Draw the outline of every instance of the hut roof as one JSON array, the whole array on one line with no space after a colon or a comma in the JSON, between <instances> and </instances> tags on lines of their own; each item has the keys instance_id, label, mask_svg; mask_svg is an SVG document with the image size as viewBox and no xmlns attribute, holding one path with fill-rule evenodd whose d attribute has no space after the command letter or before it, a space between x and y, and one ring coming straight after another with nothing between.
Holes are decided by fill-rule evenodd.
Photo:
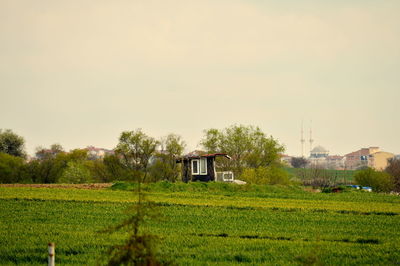
<instances>
[{"instance_id":1,"label":"hut roof","mask_svg":"<svg viewBox=\"0 0 400 266\"><path fill-rule=\"evenodd\" d=\"M220 153L204 154L200 154L196 152L192 152L190 153L185 155L180 158L177 158L176 162L180 162L183 160L194 159L203 158L207 158L221 156L225 157L229 159L231 159L231 158L228 154L224 153Z\"/></svg>"}]
</instances>

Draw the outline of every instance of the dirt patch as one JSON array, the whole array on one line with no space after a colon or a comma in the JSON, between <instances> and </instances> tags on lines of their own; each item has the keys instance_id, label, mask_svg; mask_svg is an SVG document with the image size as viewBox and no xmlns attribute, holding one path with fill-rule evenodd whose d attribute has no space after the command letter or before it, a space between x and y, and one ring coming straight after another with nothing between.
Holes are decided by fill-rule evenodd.
<instances>
[{"instance_id":1,"label":"dirt patch","mask_svg":"<svg viewBox=\"0 0 400 266\"><path fill-rule=\"evenodd\" d=\"M0 187L22 187L43 188L57 188L72 189L70 188L79 189L102 189L107 188L112 186L112 183L94 183L92 184L0 184Z\"/></svg>"},{"instance_id":2,"label":"dirt patch","mask_svg":"<svg viewBox=\"0 0 400 266\"><path fill-rule=\"evenodd\" d=\"M304 191L309 192L315 193L319 193L322 191L319 189L315 189L311 187L304 187Z\"/></svg>"}]
</instances>

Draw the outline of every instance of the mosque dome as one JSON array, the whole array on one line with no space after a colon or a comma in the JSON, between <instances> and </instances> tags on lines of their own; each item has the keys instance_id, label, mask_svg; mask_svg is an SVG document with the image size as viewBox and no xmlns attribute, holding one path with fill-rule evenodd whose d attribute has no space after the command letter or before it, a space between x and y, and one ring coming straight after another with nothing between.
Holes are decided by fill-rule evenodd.
<instances>
[{"instance_id":1,"label":"mosque dome","mask_svg":"<svg viewBox=\"0 0 400 266\"><path fill-rule=\"evenodd\" d=\"M316 158L327 157L329 155L329 151L323 147L321 146L317 146L313 148L310 152L310 157L312 158Z\"/></svg>"},{"instance_id":2,"label":"mosque dome","mask_svg":"<svg viewBox=\"0 0 400 266\"><path fill-rule=\"evenodd\" d=\"M311 153L328 153L329 151L324 148L325 147L319 146L314 147L311 151Z\"/></svg>"}]
</instances>

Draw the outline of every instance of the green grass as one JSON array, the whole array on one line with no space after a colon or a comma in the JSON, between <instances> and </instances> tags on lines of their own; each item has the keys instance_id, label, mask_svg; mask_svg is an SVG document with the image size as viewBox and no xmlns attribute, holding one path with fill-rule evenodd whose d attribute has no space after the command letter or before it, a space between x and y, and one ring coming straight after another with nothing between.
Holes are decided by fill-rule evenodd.
<instances>
[{"instance_id":1,"label":"green grass","mask_svg":"<svg viewBox=\"0 0 400 266\"><path fill-rule=\"evenodd\" d=\"M327 169L326 171L332 175L333 176L337 178L337 182L341 183L342 184L351 184L353 181L354 174L356 173L356 170L339 170ZM295 168L285 167L285 171L287 171L290 177L297 177L300 170L301 171L312 171L312 169Z\"/></svg>"},{"instance_id":2,"label":"green grass","mask_svg":"<svg viewBox=\"0 0 400 266\"><path fill-rule=\"evenodd\" d=\"M369 264L386 265L400 263L400 197L382 194L355 191L331 194L306 192L297 187L257 186L238 186L227 184L209 183L173 184L162 182L145 186L147 197L156 202L162 217L148 225L148 230L161 237L159 252L167 259L171 259L180 265L205 264L229 265L243 263L253 264L295 265L302 259L314 259L326 264L341 264L352 265ZM133 193L127 190L134 188L128 184L119 183L110 189L96 190L33 188L10 188L0 187L0 265L42 265L46 263L47 242L56 242L56 262L63 265L93 265L102 260L101 254L112 244L122 241L126 235L122 233L112 235L96 233L107 226L116 224L125 217L124 210L136 200Z\"/></svg>"}]
</instances>

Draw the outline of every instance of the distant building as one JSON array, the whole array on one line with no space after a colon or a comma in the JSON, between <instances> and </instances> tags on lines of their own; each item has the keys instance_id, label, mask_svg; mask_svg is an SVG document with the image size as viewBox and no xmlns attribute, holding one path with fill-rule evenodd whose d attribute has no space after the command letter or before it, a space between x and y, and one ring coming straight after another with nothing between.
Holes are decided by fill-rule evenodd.
<instances>
[{"instance_id":1,"label":"distant building","mask_svg":"<svg viewBox=\"0 0 400 266\"><path fill-rule=\"evenodd\" d=\"M103 159L106 155L110 154L114 154L114 152L115 151L102 148L97 148L93 146L89 146L85 148L87 150L89 159L94 160L99 159Z\"/></svg>"},{"instance_id":2,"label":"distant building","mask_svg":"<svg viewBox=\"0 0 400 266\"><path fill-rule=\"evenodd\" d=\"M394 154L392 153L382 151L371 154L369 157L369 162L370 162L369 166L376 169L377 170L383 170L387 167L388 163L388 160L394 157Z\"/></svg>"},{"instance_id":3,"label":"distant building","mask_svg":"<svg viewBox=\"0 0 400 266\"><path fill-rule=\"evenodd\" d=\"M394 157L394 154L388 152L380 151L379 147L371 147L367 148L364 148L345 155L345 169L352 170L358 169L366 167L370 167L377 170L381 170L385 169L388 163L387 160Z\"/></svg>"},{"instance_id":4,"label":"distant building","mask_svg":"<svg viewBox=\"0 0 400 266\"><path fill-rule=\"evenodd\" d=\"M343 170L345 166L345 158L344 156L336 155L326 156L326 168L330 169Z\"/></svg>"},{"instance_id":5,"label":"distant building","mask_svg":"<svg viewBox=\"0 0 400 266\"><path fill-rule=\"evenodd\" d=\"M293 157L288 155L282 154L281 153L280 158L281 163L285 164L283 165L291 166L291 161Z\"/></svg>"},{"instance_id":6,"label":"distant building","mask_svg":"<svg viewBox=\"0 0 400 266\"><path fill-rule=\"evenodd\" d=\"M310 158L325 158L329 155L329 151L324 148L325 147L319 146L315 146L310 152Z\"/></svg>"},{"instance_id":7,"label":"distant building","mask_svg":"<svg viewBox=\"0 0 400 266\"><path fill-rule=\"evenodd\" d=\"M327 160L328 154L329 156L329 151L324 148L325 147L319 146L315 146L310 152L310 156L308 159L310 163L310 167L311 166L317 167L315 166L326 168Z\"/></svg>"},{"instance_id":8,"label":"distant building","mask_svg":"<svg viewBox=\"0 0 400 266\"><path fill-rule=\"evenodd\" d=\"M344 156L336 155L329 155L329 151L322 146L317 146L310 151L310 156L308 159L310 163L310 167L319 167L329 169L335 169L340 170L344 169L344 164L345 160Z\"/></svg>"}]
</instances>

